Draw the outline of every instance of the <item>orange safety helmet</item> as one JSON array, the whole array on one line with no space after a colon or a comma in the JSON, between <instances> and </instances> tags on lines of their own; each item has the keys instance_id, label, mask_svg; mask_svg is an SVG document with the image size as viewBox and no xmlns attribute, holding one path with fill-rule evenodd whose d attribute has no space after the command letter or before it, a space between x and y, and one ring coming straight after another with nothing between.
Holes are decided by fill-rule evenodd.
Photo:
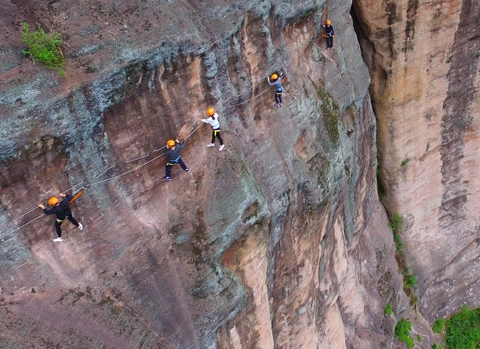
<instances>
[{"instance_id":1,"label":"orange safety helmet","mask_svg":"<svg viewBox=\"0 0 480 349\"><path fill-rule=\"evenodd\" d=\"M166 144L168 148L169 147L172 147L176 145L176 142L174 140L170 139L171 140L168 140Z\"/></svg>"},{"instance_id":2,"label":"orange safety helmet","mask_svg":"<svg viewBox=\"0 0 480 349\"><path fill-rule=\"evenodd\" d=\"M207 111L208 116L213 116L215 114L215 110L212 108L208 108Z\"/></svg>"},{"instance_id":3,"label":"orange safety helmet","mask_svg":"<svg viewBox=\"0 0 480 349\"><path fill-rule=\"evenodd\" d=\"M329 25L327 26L331 25L331 20L327 19L326 21L326 25Z\"/></svg>"},{"instance_id":4,"label":"orange safety helmet","mask_svg":"<svg viewBox=\"0 0 480 349\"><path fill-rule=\"evenodd\" d=\"M53 196L51 197L50 197L48 201L49 205L53 206L57 204L59 201L59 199L57 197Z\"/></svg>"},{"instance_id":5,"label":"orange safety helmet","mask_svg":"<svg viewBox=\"0 0 480 349\"><path fill-rule=\"evenodd\" d=\"M271 76L271 79L274 80L278 79L278 75L275 73L274 72Z\"/></svg>"}]
</instances>

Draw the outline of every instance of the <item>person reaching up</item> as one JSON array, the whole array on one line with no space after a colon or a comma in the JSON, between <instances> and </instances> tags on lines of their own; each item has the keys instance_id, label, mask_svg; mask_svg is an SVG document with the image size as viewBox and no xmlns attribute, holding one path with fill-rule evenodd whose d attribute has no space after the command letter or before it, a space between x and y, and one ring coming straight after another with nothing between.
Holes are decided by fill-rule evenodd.
<instances>
[{"instance_id":1,"label":"person reaching up","mask_svg":"<svg viewBox=\"0 0 480 349\"><path fill-rule=\"evenodd\" d=\"M69 204L73 196L69 194L59 193L61 194L57 195L64 198L60 201L56 196L52 196L48 201L48 202L51 207L50 209L46 209L44 205L40 203L37 207L41 208L46 215L56 214L55 226L57 237L52 241L59 242L63 241L62 234L61 225L66 218L80 230L84 229L81 223L79 223L73 216Z\"/></svg>"},{"instance_id":2,"label":"person reaching up","mask_svg":"<svg viewBox=\"0 0 480 349\"><path fill-rule=\"evenodd\" d=\"M275 93L274 97L275 101L275 106L279 107L283 107L282 94L285 91L283 87L282 78L277 73L273 73L270 77L267 77L268 82L270 86L274 86L275 88Z\"/></svg>"},{"instance_id":3,"label":"person reaching up","mask_svg":"<svg viewBox=\"0 0 480 349\"><path fill-rule=\"evenodd\" d=\"M218 139L220 143L219 151L222 151L224 148L223 140L221 136L221 132L219 120L219 116L218 115L213 108L209 108L208 107L207 112L208 117L205 119L200 119L205 123L209 124L212 128L212 135L211 142L206 146L209 147L214 147L215 145L215 138L219 138Z\"/></svg>"},{"instance_id":4,"label":"person reaching up","mask_svg":"<svg viewBox=\"0 0 480 349\"><path fill-rule=\"evenodd\" d=\"M167 157L166 170L166 176L163 178L169 182L171 179L171 170L174 165L179 164L185 172L189 172L189 168L185 164L181 158L180 151L184 147L183 143L179 142L178 138L174 140L172 139L168 140L166 144L166 148L169 149L164 153Z\"/></svg>"}]
</instances>

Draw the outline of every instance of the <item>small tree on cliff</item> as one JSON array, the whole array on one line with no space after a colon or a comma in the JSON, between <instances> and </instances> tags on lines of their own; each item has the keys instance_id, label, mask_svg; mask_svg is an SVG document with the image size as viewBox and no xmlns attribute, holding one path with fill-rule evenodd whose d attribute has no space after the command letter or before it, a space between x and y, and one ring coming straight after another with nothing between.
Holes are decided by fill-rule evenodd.
<instances>
[{"instance_id":1,"label":"small tree on cliff","mask_svg":"<svg viewBox=\"0 0 480 349\"><path fill-rule=\"evenodd\" d=\"M22 53L33 58L33 59L46 65L49 69L54 68L58 68L60 75L64 75L62 67L64 63L64 57L60 47L62 41L61 34L53 32L46 33L42 27L37 23L37 31L31 31L30 26L24 22L22 24L22 42L26 44L28 48L26 50L22 50Z\"/></svg>"}]
</instances>

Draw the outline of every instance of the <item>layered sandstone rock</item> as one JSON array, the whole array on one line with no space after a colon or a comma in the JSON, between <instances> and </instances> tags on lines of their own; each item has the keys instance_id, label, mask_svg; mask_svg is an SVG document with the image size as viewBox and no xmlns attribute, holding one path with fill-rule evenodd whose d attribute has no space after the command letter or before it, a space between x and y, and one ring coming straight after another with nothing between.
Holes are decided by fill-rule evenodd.
<instances>
[{"instance_id":1,"label":"layered sandstone rock","mask_svg":"<svg viewBox=\"0 0 480 349\"><path fill-rule=\"evenodd\" d=\"M368 91L370 80L355 33L349 2L327 1L266 2L186 1L63 1L41 4L11 1L4 5L0 21L8 34L0 55L2 91L0 95L1 129L1 284L1 346L94 348L381 348L397 346L392 333L396 318L383 315L384 304L391 303L398 317L410 314L396 265L392 238L376 190L376 126ZM24 20L60 30L65 38L66 78L28 61L20 55L20 23ZM86 228L81 233L65 222L63 244L53 244L53 221L34 209L37 202L57 192L86 186L86 192L74 205L74 212ZM177 135L180 129L187 130L183 158L191 170L188 174L174 167L172 182L163 182L165 140ZM211 130L198 120L211 105L220 113L226 150L206 148ZM272 90L265 77L277 69L286 72L284 108L274 109ZM318 31L328 15L336 28L335 49L328 52ZM429 325L417 322L415 328L429 346Z\"/></svg>"},{"instance_id":2,"label":"layered sandstone rock","mask_svg":"<svg viewBox=\"0 0 480 349\"><path fill-rule=\"evenodd\" d=\"M432 323L436 318L451 315L465 303L471 306L479 306L478 289L478 204L479 182L476 177L478 165L479 121L475 116L479 111L478 89L479 85L479 57L480 39L478 32L480 9L478 1L390 1L384 2L354 1L366 35L364 53L372 72L372 91L375 109L379 122L379 147L381 151L382 176L387 189L389 210L402 214L406 225L404 233L408 264L419 280L420 312Z\"/></svg>"}]
</instances>

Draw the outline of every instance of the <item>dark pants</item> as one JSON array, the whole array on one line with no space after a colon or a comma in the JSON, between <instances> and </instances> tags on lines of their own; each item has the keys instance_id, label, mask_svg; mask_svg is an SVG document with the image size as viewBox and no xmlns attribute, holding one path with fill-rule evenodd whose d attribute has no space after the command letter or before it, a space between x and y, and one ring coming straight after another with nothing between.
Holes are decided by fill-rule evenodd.
<instances>
[{"instance_id":1,"label":"dark pants","mask_svg":"<svg viewBox=\"0 0 480 349\"><path fill-rule=\"evenodd\" d=\"M171 168L178 163L182 168L182 169L186 171L188 169L187 167L181 158L176 162L167 162L166 167L166 177L171 177Z\"/></svg>"},{"instance_id":2,"label":"dark pants","mask_svg":"<svg viewBox=\"0 0 480 349\"><path fill-rule=\"evenodd\" d=\"M277 105L282 103L282 91L276 91L275 94L275 101Z\"/></svg>"},{"instance_id":3,"label":"dark pants","mask_svg":"<svg viewBox=\"0 0 480 349\"><path fill-rule=\"evenodd\" d=\"M211 143L214 143L215 141L215 137L219 139L220 145L223 145L223 141L221 137L221 130L219 129L213 129L212 138Z\"/></svg>"},{"instance_id":4,"label":"dark pants","mask_svg":"<svg viewBox=\"0 0 480 349\"><path fill-rule=\"evenodd\" d=\"M61 224L62 224L64 220L59 220L58 217L55 221L55 227L57 234L58 237L61 237L62 232L61 228ZM73 224L77 227L79 227L79 223L78 222L72 215L72 212L65 217L66 218Z\"/></svg>"},{"instance_id":5,"label":"dark pants","mask_svg":"<svg viewBox=\"0 0 480 349\"><path fill-rule=\"evenodd\" d=\"M327 36L326 38L327 48L332 48L333 46L333 36Z\"/></svg>"}]
</instances>

